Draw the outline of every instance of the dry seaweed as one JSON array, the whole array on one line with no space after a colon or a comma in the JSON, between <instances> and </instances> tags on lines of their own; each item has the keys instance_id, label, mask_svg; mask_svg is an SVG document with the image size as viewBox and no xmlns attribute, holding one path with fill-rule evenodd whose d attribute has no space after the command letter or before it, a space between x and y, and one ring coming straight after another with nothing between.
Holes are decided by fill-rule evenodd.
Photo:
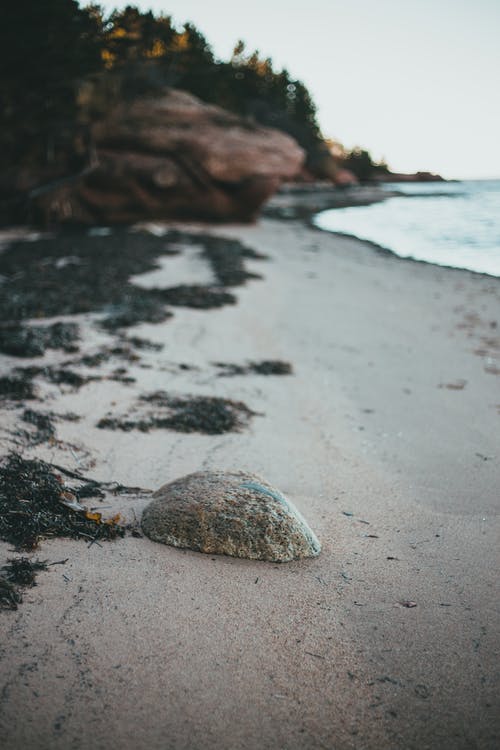
<instances>
[{"instance_id":1,"label":"dry seaweed","mask_svg":"<svg viewBox=\"0 0 500 750\"><path fill-rule=\"evenodd\" d=\"M238 240L202 233L191 233L179 230L170 230L166 236L172 243L194 244L203 246L203 254L209 262L216 277L221 286L236 286L244 284L247 280L261 278L258 274L246 271L244 263L245 259L264 260L268 257L244 245Z\"/></svg>"},{"instance_id":2,"label":"dry seaweed","mask_svg":"<svg viewBox=\"0 0 500 750\"><path fill-rule=\"evenodd\" d=\"M40 239L35 242L21 241L13 243L0 255L0 274L5 277L6 282L0 303L0 319L6 321L19 321L28 318L94 312L106 313L102 324L107 330L114 331L143 322L157 323L166 320L171 314L164 308L167 302L205 308L234 303L234 297L223 290L200 287L162 289L147 289L134 285L130 280L131 276L158 269L158 257L178 253L170 245L179 241L201 244L221 286L235 286L257 276L245 270L243 259L263 257L234 240L206 235L172 232L161 238L148 233L117 229L106 236L92 236L81 231L64 231L53 237ZM13 344L21 351L29 345L27 341ZM34 348L39 351L41 347L35 343Z\"/></svg>"},{"instance_id":3,"label":"dry seaweed","mask_svg":"<svg viewBox=\"0 0 500 750\"><path fill-rule=\"evenodd\" d=\"M258 274L248 272L245 268L244 260L248 258L261 260L267 257L245 246L238 240L202 235L202 240L204 247L204 254L210 262L213 270L220 284L224 286L236 286L244 284L249 279L258 279L262 277Z\"/></svg>"},{"instance_id":4,"label":"dry seaweed","mask_svg":"<svg viewBox=\"0 0 500 750\"><path fill-rule=\"evenodd\" d=\"M164 345L141 337L135 336L129 337L123 336L122 340L124 344L124 349L130 350L132 347L140 350L161 351L164 347ZM138 355L135 355L136 360Z\"/></svg>"},{"instance_id":5,"label":"dry seaweed","mask_svg":"<svg viewBox=\"0 0 500 750\"><path fill-rule=\"evenodd\" d=\"M79 350L75 342L79 337L79 327L73 323L58 322L49 326L33 326L14 324L0 325L0 352L19 357L33 357L42 356L48 348L55 349L61 349L67 352L75 352Z\"/></svg>"},{"instance_id":6,"label":"dry seaweed","mask_svg":"<svg viewBox=\"0 0 500 750\"><path fill-rule=\"evenodd\" d=\"M119 338L120 343L118 345L101 347L98 351L92 354L86 354L76 359L69 360L64 363L64 366L73 366L83 365L87 367L97 367L113 359L120 359L132 363L138 362L141 358L134 349L142 350L159 351L163 349L163 344L157 343L137 336L129 337L122 335Z\"/></svg>"},{"instance_id":7,"label":"dry seaweed","mask_svg":"<svg viewBox=\"0 0 500 750\"><path fill-rule=\"evenodd\" d=\"M236 304L236 297L223 289L198 285L181 285L163 290L159 289L150 290L155 292L163 301L171 305L189 307L199 309L209 309L221 307L230 304Z\"/></svg>"},{"instance_id":8,"label":"dry seaweed","mask_svg":"<svg viewBox=\"0 0 500 750\"><path fill-rule=\"evenodd\" d=\"M5 609L17 609L17 605L21 603L23 599L17 587L7 579L4 575L0 574L0 608Z\"/></svg>"},{"instance_id":9,"label":"dry seaweed","mask_svg":"<svg viewBox=\"0 0 500 750\"><path fill-rule=\"evenodd\" d=\"M31 430L18 430L16 434L22 439L25 445L32 446L38 445L44 442L52 442L56 441L56 429L54 423L55 420L76 421L80 421L80 416L73 413L59 414L55 414L51 412L42 413L29 408L24 410L21 417L21 420L35 428Z\"/></svg>"},{"instance_id":10,"label":"dry seaweed","mask_svg":"<svg viewBox=\"0 0 500 750\"><path fill-rule=\"evenodd\" d=\"M141 397L142 405L151 404L155 407L154 411L134 419L129 417L105 417L98 422L97 427L101 429L108 429L130 431L135 429L145 432L155 429L165 429L187 433L197 432L207 434L220 434L241 429L255 413L242 402L237 402L220 397L188 396L175 397L161 391Z\"/></svg>"},{"instance_id":11,"label":"dry seaweed","mask_svg":"<svg viewBox=\"0 0 500 750\"><path fill-rule=\"evenodd\" d=\"M36 399L36 393L35 388L30 377L23 373L15 373L17 374L0 377L0 400L12 400L19 401Z\"/></svg>"},{"instance_id":12,"label":"dry seaweed","mask_svg":"<svg viewBox=\"0 0 500 750\"><path fill-rule=\"evenodd\" d=\"M15 610L18 608L18 604L22 602L22 597L17 587L8 580L4 575L0 574L0 608L5 608Z\"/></svg>"},{"instance_id":13,"label":"dry seaweed","mask_svg":"<svg viewBox=\"0 0 500 750\"><path fill-rule=\"evenodd\" d=\"M31 366L33 367L16 368L14 372L16 376L26 380L37 377L41 377L50 382L59 385L68 385L75 389L78 389L89 382L100 378L94 376L83 376L70 369L54 367L49 366L45 367Z\"/></svg>"},{"instance_id":14,"label":"dry seaweed","mask_svg":"<svg viewBox=\"0 0 500 750\"><path fill-rule=\"evenodd\" d=\"M87 517L85 509L80 509L77 500L79 487L67 486L60 474L53 470L61 468L38 460L28 460L13 452L0 462L0 539L12 544L18 549L30 550L36 548L41 539L53 537L83 538L92 540L111 539L124 535L124 529L114 522L107 523ZM99 483L90 482L96 489L95 496L102 496ZM81 482L85 479L72 471L70 474Z\"/></svg>"},{"instance_id":15,"label":"dry seaweed","mask_svg":"<svg viewBox=\"0 0 500 750\"><path fill-rule=\"evenodd\" d=\"M30 409L25 409L22 415L22 420L27 423L36 427L34 432L23 431L23 435L27 441L29 445L37 445L55 438L56 431L53 422L53 415L40 413Z\"/></svg>"},{"instance_id":16,"label":"dry seaweed","mask_svg":"<svg viewBox=\"0 0 500 750\"><path fill-rule=\"evenodd\" d=\"M38 572L49 569L46 561L37 560L33 561L26 557L12 558L7 561L7 565L2 568L3 575L10 582L19 586L32 586L36 585L36 576Z\"/></svg>"},{"instance_id":17,"label":"dry seaweed","mask_svg":"<svg viewBox=\"0 0 500 750\"><path fill-rule=\"evenodd\" d=\"M65 362L63 366L74 365L83 365L87 367L98 367L114 358L124 360L130 362L138 362L140 358L129 345L119 345L111 347L103 347L93 354L88 354L73 360Z\"/></svg>"},{"instance_id":18,"label":"dry seaweed","mask_svg":"<svg viewBox=\"0 0 500 750\"><path fill-rule=\"evenodd\" d=\"M111 332L145 322L152 323L160 323L172 317L172 313L166 310L164 303L154 290L148 290L130 286L127 292L119 303L105 307L107 315L101 322L101 327Z\"/></svg>"},{"instance_id":19,"label":"dry seaweed","mask_svg":"<svg viewBox=\"0 0 500 750\"><path fill-rule=\"evenodd\" d=\"M40 571L47 570L48 566L46 562L38 560L33 561L25 557L9 559L6 565L2 567L0 575L0 607L15 610L22 601L22 596L19 589L24 588L36 586L36 577Z\"/></svg>"},{"instance_id":20,"label":"dry seaweed","mask_svg":"<svg viewBox=\"0 0 500 750\"><path fill-rule=\"evenodd\" d=\"M106 379L125 384L130 384L136 382L136 378L133 377L127 374L126 368L120 367L114 370L111 374L106 377Z\"/></svg>"},{"instance_id":21,"label":"dry seaweed","mask_svg":"<svg viewBox=\"0 0 500 750\"><path fill-rule=\"evenodd\" d=\"M40 239L35 242L21 241L12 244L0 255L0 273L7 277L6 292L0 304L0 317L6 320L19 320L33 316L46 317L57 315L101 311L110 304L126 303L127 295L138 289L129 283L129 276L156 269L156 258L170 253L166 241L149 234L118 230L107 236L92 236L83 232L62 232L56 236Z\"/></svg>"},{"instance_id":22,"label":"dry seaweed","mask_svg":"<svg viewBox=\"0 0 500 750\"><path fill-rule=\"evenodd\" d=\"M218 373L219 377L226 377L252 374L267 375L279 375L279 376L292 374L293 371L290 363L278 360L264 360L257 362L250 362L245 365L240 365L232 363L215 362L214 365L222 370Z\"/></svg>"}]
</instances>

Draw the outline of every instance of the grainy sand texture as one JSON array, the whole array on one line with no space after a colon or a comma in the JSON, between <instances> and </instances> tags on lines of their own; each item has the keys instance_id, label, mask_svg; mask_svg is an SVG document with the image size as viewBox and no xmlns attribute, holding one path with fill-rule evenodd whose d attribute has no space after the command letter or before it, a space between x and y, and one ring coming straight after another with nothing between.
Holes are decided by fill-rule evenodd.
<instances>
[{"instance_id":1,"label":"grainy sand texture","mask_svg":"<svg viewBox=\"0 0 500 750\"><path fill-rule=\"evenodd\" d=\"M242 470L263 476L292 500L322 542L320 557L280 565L181 550L130 535L98 545L67 539L44 540L32 558L67 562L42 572L16 611L0 611L0 744L4 750L106 750L113 748L160 750L427 750L492 750L500 744L498 577L499 558L500 282L489 277L394 258L354 239L318 232L299 222L267 219L255 225L212 228L211 233L238 239L269 258L246 260L247 269L263 276L232 290L238 303L206 311L180 307L163 324L142 323L126 332L165 345L161 351L145 350L125 368L135 382L91 381L77 390L45 381L39 385L45 400L40 410L81 415L80 421L57 422L57 441L23 448L23 456L40 458L92 477L153 490L184 475L205 469ZM244 403L254 414L238 432L215 433L97 429L96 423L105 416L135 412L141 394L160 391L222 398ZM143 277L143 286L161 286L171 262L180 283L205 284L212 271L192 247ZM275 359L292 364L293 375L265 376L252 372L222 378L214 362L242 364ZM137 521L150 497L132 494L107 497L102 512ZM64 317L82 324L82 353L110 343L110 334L93 328L94 314ZM10 451L18 410L12 404L1 411L2 454ZM62 362L72 355L50 349L42 362ZM13 556L12 545L2 542L0 563ZM4 355L2 369L26 364ZM108 364L91 372L103 375L121 363Z\"/></svg>"}]
</instances>

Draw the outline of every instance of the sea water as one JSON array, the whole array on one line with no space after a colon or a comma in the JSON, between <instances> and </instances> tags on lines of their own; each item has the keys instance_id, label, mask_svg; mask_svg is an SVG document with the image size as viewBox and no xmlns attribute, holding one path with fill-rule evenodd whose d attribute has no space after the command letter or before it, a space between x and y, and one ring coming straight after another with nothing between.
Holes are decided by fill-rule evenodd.
<instances>
[{"instance_id":1,"label":"sea water","mask_svg":"<svg viewBox=\"0 0 500 750\"><path fill-rule=\"evenodd\" d=\"M324 230L352 234L359 238L371 241L402 257L407 257L440 265L466 269L495 276L500 276L500 179L452 182L387 184L383 187L388 191L397 191L402 194L372 205L328 210L317 214L314 219L315 225Z\"/></svg>"}]
</instances>

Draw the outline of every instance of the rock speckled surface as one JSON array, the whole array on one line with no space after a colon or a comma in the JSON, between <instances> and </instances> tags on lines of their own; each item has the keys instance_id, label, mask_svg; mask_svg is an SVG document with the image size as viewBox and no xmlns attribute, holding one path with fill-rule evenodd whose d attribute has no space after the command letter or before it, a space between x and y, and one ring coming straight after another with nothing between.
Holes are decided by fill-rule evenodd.
<instances>
[{"instance_id":1,"label":"rock speckled surface","mask_svg":"<svg viewBox=\"0 0 500 750\"><path fill-rule=\"evenodd\" d=\"M154 541L211 554L222 554L239 557L277 562L285 562L297 559L317 556L322 548L319 541L300 514L288 499L264 480L253 474L240 471L232 472L209 471L194 473L163 486L154 494L152 502L146 508L142 517L143 532Z\"/></svg>"}]
</instances>

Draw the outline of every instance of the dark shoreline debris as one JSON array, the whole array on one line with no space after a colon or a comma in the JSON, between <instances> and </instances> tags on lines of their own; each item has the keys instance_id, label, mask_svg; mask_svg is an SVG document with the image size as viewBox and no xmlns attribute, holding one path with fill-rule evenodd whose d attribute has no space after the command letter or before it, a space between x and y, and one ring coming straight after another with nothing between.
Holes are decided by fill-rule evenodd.
<instances>
[{"instance_id":1,"label":"dark shoreline debris","mask_svg":"<svg viewBox=\"0 0 500 750\"><path fill-rule=\"evenodd\" d=\"M21 444L32 447L48 441L52 445L61 442L57 440L55 421L64 421L77 422L82 418L78 415L70 412L63 414L57 414L53 412L46 412L42 413L30 408L25 408L21 416L21 420L35 429L28 430L20 428L13 433L21 440Z\"/></svg>"},{"instance_id":2,"label":"dark shoreline debris","mask_svg":"<svg viewBox=\"0 0 500 750\"><path fill-rule=\"evenodd\" d=\"M293 374L293 370L290 363L279 360L263 360L258 362L249 362L245 365L240 365L232 363L214 362L214 365L222 371L218 373L218 377L228 377L252 374L257 374L267 376L272 375L276 375L280 376Z\"/></svg>"},{"instance_id":3,"label":"dark shoreline debris","mask_svg":"<svg viewBox=\"0 0 500 750\"><path fill-rule=\"evenodd\" d=\"M91 368L97 367L113 359L117 359L132 363L136 363L140 361L142 357L134 350L145 351L143 350L156 351L160 351L164 348L163 344L158 343L139 337L128 337L123 335L118 338L119 343L116 345L104 346L100 347L97 351L91 354L85 354L75 359L69 360L63 363L63 367L74 366L85 366Z\"/></svg>"},{"instance_id":4,"label":"dark shoreline debris","mask_svg":"<svg viewBox=\"0 0 500 750\"><path fill-rule=\"evenodd\" d=\"M150 290L145 290L129 285L130 287L118 303L104 308L107 313L106 317L100 322L100 326L110 333L145 322L154 324L161 323L172 317L172 313L167 310L162 300Z\"/></svg>"},{"instance_id":5,"label":"dark shoreline debris","mask_svg":"<svg viewBox=\"0 0 500 750\"><path fill-rule=\"evenodd\" d=\"M60 474L55 472L62 467L39 460L28 460L16 453L12 453L0 461L0 539L14 545L16 549L29 550L35 549L43 538L58 537L83 538L92 540L112 539L124 535L124 528L118 525L118 517L104 521L99 514L90 514L78 502L80 496L78 486L67 486ZM86 478L72 471L69 475L77 479L83 484L85 496L103 497L101 489L105 485Z\"/></svg>"},{"instance_id":6,"label":"dark shoreline debris","mask_svg":"<svg viewBox=\"0 0 500 750\"><path fill-rule=\"evenodd\" d=\"M199 285L180 285L163 290L159 289L150 290L152 294L154 291L164 302L174 306L181 306L199 309L210 309L222 307L228 305L236 304L236 297L231 293L222 288Z\"/></svg>"},{"instance_id":7,"label":"dark shoreline debris","mask_svg":"<svg viewBox=\"0 0 500 750\"><path fill-rule=\"evenodd\" d=\"M132 233L118 229L108 236L89 236L86 232L76 231L61 232L55 236L40 239L35 242L19 241L10 245L0 256L0 271L7 279L6 292L0 304L0 316L5 320L19 320L32 317L45 317L103 311L107 306L127 302L130 295L144 291L128 282L131 275L157 269L156 258L170 253L166 242L146 233Z\"/></svg>"},{"instance_id":8,"label":"dark shoreline debris","mask_svg":"<svg viewBox=\"0 0 500 750\"><path fill-rule=\"evenodd\" d=\"M80 230L63 231L52 237L45 237L34 242L18 241L11 244L0 256L0 273L6 280L0 302L0 320L9 321L10 328L5 328L6 346L15 350L16 356L38 356L49 346L73 347L76 330L67 327L75 324L54 324L60 328L49 327L25 328L18 323L24 319L94 312L106 314L100 325L112 332L143 322L158 323L172 316L165 305L185 305L198 308L209 308L234 303L236 298L223 287L243 284L247 279L259 277L245 269L244 259L249 258L260 259L265 257L244 246L239 241L211 235L171 231L161 238L146 232L129 231L119 228L104 236L92 236ZM173 246L179 242L201 245L203 254L211 264L219 286L175 286L163 289L148 289L133 284L131 276L158 269L158 258L179 253Z\"/></svg>"},{"instance_id":9,"label":"dark shoreline debris","mask_svg":"<svg viewBox=\"0 0 500 750\"><path fill-rule=\"evenodd\" d=\"M205 233L192 233L180 230L170 230L165 236L171 243L178 244L200 245L203 249L203 255L209 262L218 281L221 286L238 286L243 284L249 279L260 279L260 275L247 271L244 263L245 259L260 260L267 260L269 257L246 246L238 240L217 236Z\"/></svg>"},{"instance_id":10,"label":"dark shoreline debris","mask_svg":"<svg viewBox=\"0 0 500 750\"><path fill-rule=\"evenodd\" d=\"M32 446L55 439L56 432L53 420L53 415L40 413L31 409L25 409L21 418L24 422L34 426L36 430L33 432L23 431L23 434L28 444Z\"/></svg>"},{"instance_id":11,"label":"dark shoreline debris","mask_svg":"<svg viewBox=\"0 0 500 750\"><path fill-rule=\"evenodd\" d=\"M26 557L12 558L7 561L7 565L2 569L5 573L8 580L13 583L20 586L32 586L36 584L36 578L37 572L48 569L48 565L46 561L37 560L33 561Z\"/></svg>"},{"instance_id":12,"label":"dark shoreline debris","mask_svg":"<svg viewBox=\"0 0 500 750\"><path fill-rule=\"evenodd\" d=\"M118 345L119 346L102 347L96 352L92 354L85 354L77 359L65 361L64 366L83 366L91 368L99 366L113 359L120 359L131 363L139 361L140 357L133 350L130 346L126 346Z\"/></svg>"},{"instance_id":13,"label":"dark shoreline debris","mask_svg":"<svg viewBox=\"0 0 500 750\"><path fill-rule=\"evenodd\" d=\"M16 368L14 371L15 375L21 378L30 380L36 377L41 377L51 383L58 385L67 385L75 389L78 389L89 382L100 378L93 376L83 376L76 372L67 368L53 367L49 366L45 367L34 366L32 367Z\"/></svg>"},{"instance_id":14,"label":"dark shoreline debris","mask_svg":"<svg viewBox=\"0 0 500 750\"><path fill-rule=\"evenodd\" d=\"M37 398L36 391L34 386L30 378L23 375L17 374L13 375L9 375L0 377L0 401L7 400L21 401L28 400L33 400Z\"/></svg>"},{"instance_id":15,"label":"dark shoreline debris","mask_svg":"<svg viewBox=\"0 0 500 750\"><path fill-rule=\"evenodd\" d=\"M137 418L123 417L106 417L100 420L96 426L100 429L108 429L130 431L135 429L145 432L155 429L166 429L186 433L220 434L232 431L237 431L246 425L250 417L256 414L242 402L236 402L226 398L199 396L172 396L165 392L160 391L142 396L139 400L139 406L154 405L154 411L147 412Z\"/></svg>"},{"instance_id":16,"label":"dark shoreline debris","mask_svg":"<svg viewBox=\"0 0 500 750\"><path fill-rule=\"evenodd\" d=\"M39 572L48 569L46 561L37 560L33 561L25 557L8 559L7 564L0 569L0 607L13 610L17 610L18 606L22 601L22 595L19 589L36 586L36 577Z\"/></svg>"},{"instance_id":17,"label":"dark shoreline debris","mask_svg":"<svg viewBox=\"0 0 500 750\"><path fill-rule=\"evenodd\" d=\"M49 326L38 326L10 324L0 326L0 352L13 356L26 358L42 356L47 349L61 349L69 353L78 351L78 347L75 343L79 338L79 326L74 323L57 322Z\"/></svg>"},{"instance_id":18,"label":"dark shoreline debris","mask_svg":"<svg viewBox=\"0 0 500 750\"><path fill-rule=\"evenodd\" d=\"M122 340L125 349L135 348L140 350L161 351L164 347L164 345L156 342L151 341L147 339L136 336L127 337L123 335Z\"/></svg>"},{"instance_id":19,"label":"dark shoreline debris","mask_svg":"<svg viewBox=\"0 0 500 750\"><path fill-rule=\"evenodd\" d=\"M82 375L66 367L43 367L31 366L33 367L15 368L11 376L0 378L0 399L20 400L36 398L36 391L32 378L39 378L58 386L68 386L74 390L78 390L83 386L91 382L106 380L111 380L127 384L135 382L135 378L128 375L126 368L116 368L110 374L102 376L96 375Z\"/></svg>"}]
</instances>

